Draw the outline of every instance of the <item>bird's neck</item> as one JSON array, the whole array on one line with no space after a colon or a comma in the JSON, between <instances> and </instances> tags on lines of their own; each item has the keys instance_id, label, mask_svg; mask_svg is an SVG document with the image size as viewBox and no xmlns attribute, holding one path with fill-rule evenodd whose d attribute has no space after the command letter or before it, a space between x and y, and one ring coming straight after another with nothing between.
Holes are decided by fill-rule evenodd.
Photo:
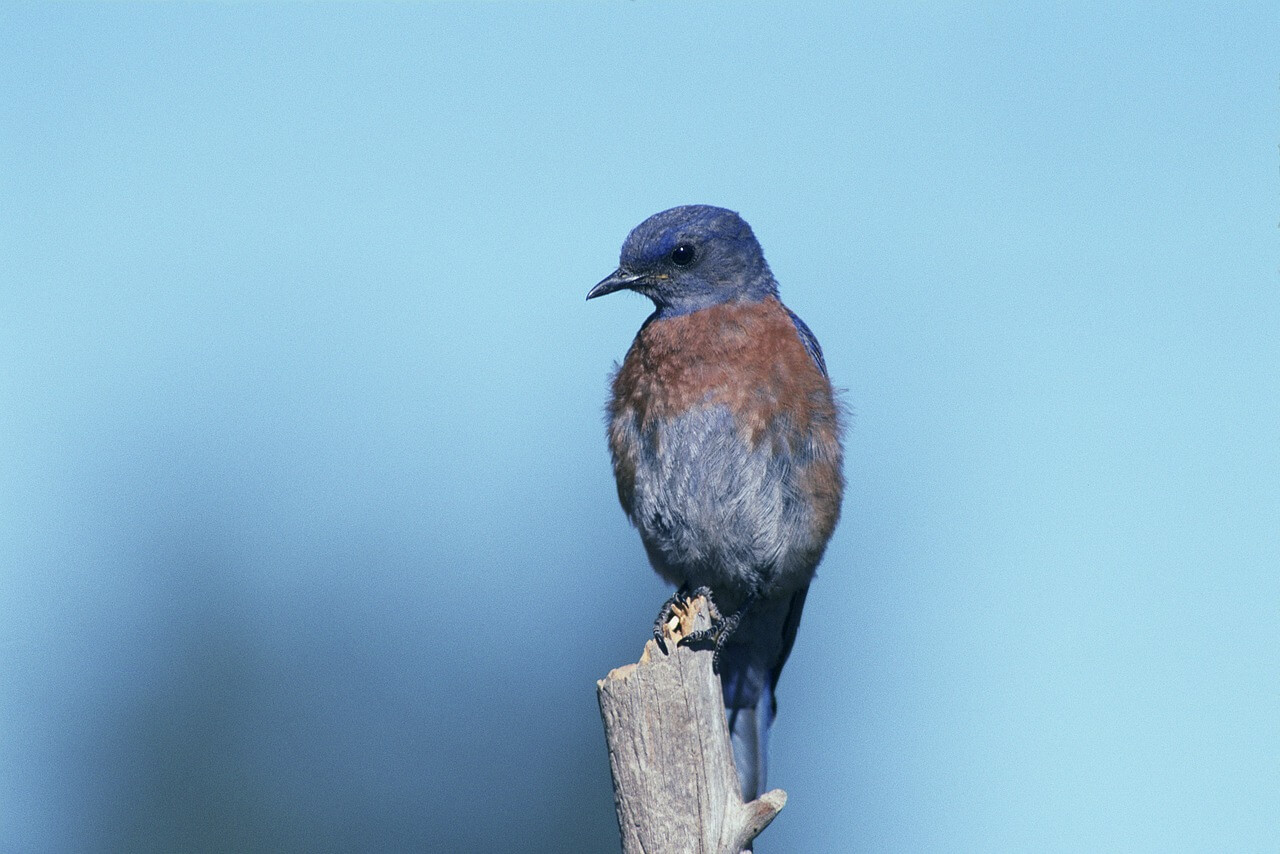
<instances>
[{"instance_id":1,"label":"bird's neck","mask_svg":"<svg viewBox=\"0 0 1280 854\"><path fill-rule=\"evenodd\" d=\"M651 296L656 309L651 319L664 319L683 316L699 311L721 305L758 303L766 299L777 297L777 286L772 277L768 276L736 290L732 295L726 295L720 290L703 292L683 293L676 297L660 296Z\"/></svg>"}]
</instances>

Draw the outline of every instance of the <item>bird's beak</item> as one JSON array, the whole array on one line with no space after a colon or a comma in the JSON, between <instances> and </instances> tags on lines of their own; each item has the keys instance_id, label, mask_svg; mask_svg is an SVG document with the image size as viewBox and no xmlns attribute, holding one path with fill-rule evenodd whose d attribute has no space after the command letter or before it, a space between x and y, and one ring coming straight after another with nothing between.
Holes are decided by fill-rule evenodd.
<instances>
[{"instance_id":1,"label":"bird's beak","mask_svg":"<svg viewBox=\"0 0 1280 854\"><path fill-rule=\"evenodd\" d=\"M630 274L619 268L593 287L586 296L588 300L609 294L619 290L630 288L634 284L641 280L643 276Z\"/></svg>"}]
</instances>

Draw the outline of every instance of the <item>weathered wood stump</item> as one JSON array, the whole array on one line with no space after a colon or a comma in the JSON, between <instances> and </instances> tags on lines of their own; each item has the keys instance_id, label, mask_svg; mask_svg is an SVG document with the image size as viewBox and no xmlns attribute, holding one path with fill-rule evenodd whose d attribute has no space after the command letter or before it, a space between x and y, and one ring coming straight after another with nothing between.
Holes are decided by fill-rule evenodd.
<instances>
[{"instance_id":1,"label":"weathered wood stump","mask_svg":"<svg viewBox=\"0 0 1280 854\"><path fill-rule=\"evenodd\" d=\"M777 788L746 804L742 800L734 767L719 678L712 670L713 650L679 645L679 639L710 625L706 600L697 596L667 624L666 654L653 639L647 641L640 661L613 670L598 683L598 697L605 728L624 854L740 854L785 806L786 793Z\"/></svg>"}]
</instances>

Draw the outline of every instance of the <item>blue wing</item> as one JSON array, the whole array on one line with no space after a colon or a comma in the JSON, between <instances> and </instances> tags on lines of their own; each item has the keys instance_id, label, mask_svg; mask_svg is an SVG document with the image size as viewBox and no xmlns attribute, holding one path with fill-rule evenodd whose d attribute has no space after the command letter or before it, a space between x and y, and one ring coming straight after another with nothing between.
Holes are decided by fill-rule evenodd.
<instances>
[{"instance_id":1,"label":"blue wing","mask_svg":"<svg viewBox=\"0 0 1280 854\"><path fill-rule=\"evenodd\" d=\"M815 336L803 321L790 309L786 310L796 329L807 352L819 368L824 377L828 375L822 350Z\"/></svg>"}]
</instances>

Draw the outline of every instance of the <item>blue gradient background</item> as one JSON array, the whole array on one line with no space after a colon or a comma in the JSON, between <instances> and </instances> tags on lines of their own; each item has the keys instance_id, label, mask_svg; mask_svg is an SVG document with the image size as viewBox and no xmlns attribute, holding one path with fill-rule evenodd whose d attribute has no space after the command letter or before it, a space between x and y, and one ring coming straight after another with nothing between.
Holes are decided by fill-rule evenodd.
<instances>
[{"instance_id":1,"label":"blue gradient background","mask_svg":"<svg viewBox=\"0 0 1280 854\"><path fill-rule=\"evenodd\" d=\"M617 851L617 835L593 680L636 656L664 591L617 506L600 421L607 374L649 309L629 295L584 304L633 224L674 203L709 202L739 209L756 229L788 302L817 333L856 417L848 439L848 498L783 683L771 779L792 797L759 851L1255 851L1280 849L1280 16L1273 5L900 7L895 11L619 3L586 5L3 6L0 19L0 850L30 852Z\"/></svg>"}]
</instances>

